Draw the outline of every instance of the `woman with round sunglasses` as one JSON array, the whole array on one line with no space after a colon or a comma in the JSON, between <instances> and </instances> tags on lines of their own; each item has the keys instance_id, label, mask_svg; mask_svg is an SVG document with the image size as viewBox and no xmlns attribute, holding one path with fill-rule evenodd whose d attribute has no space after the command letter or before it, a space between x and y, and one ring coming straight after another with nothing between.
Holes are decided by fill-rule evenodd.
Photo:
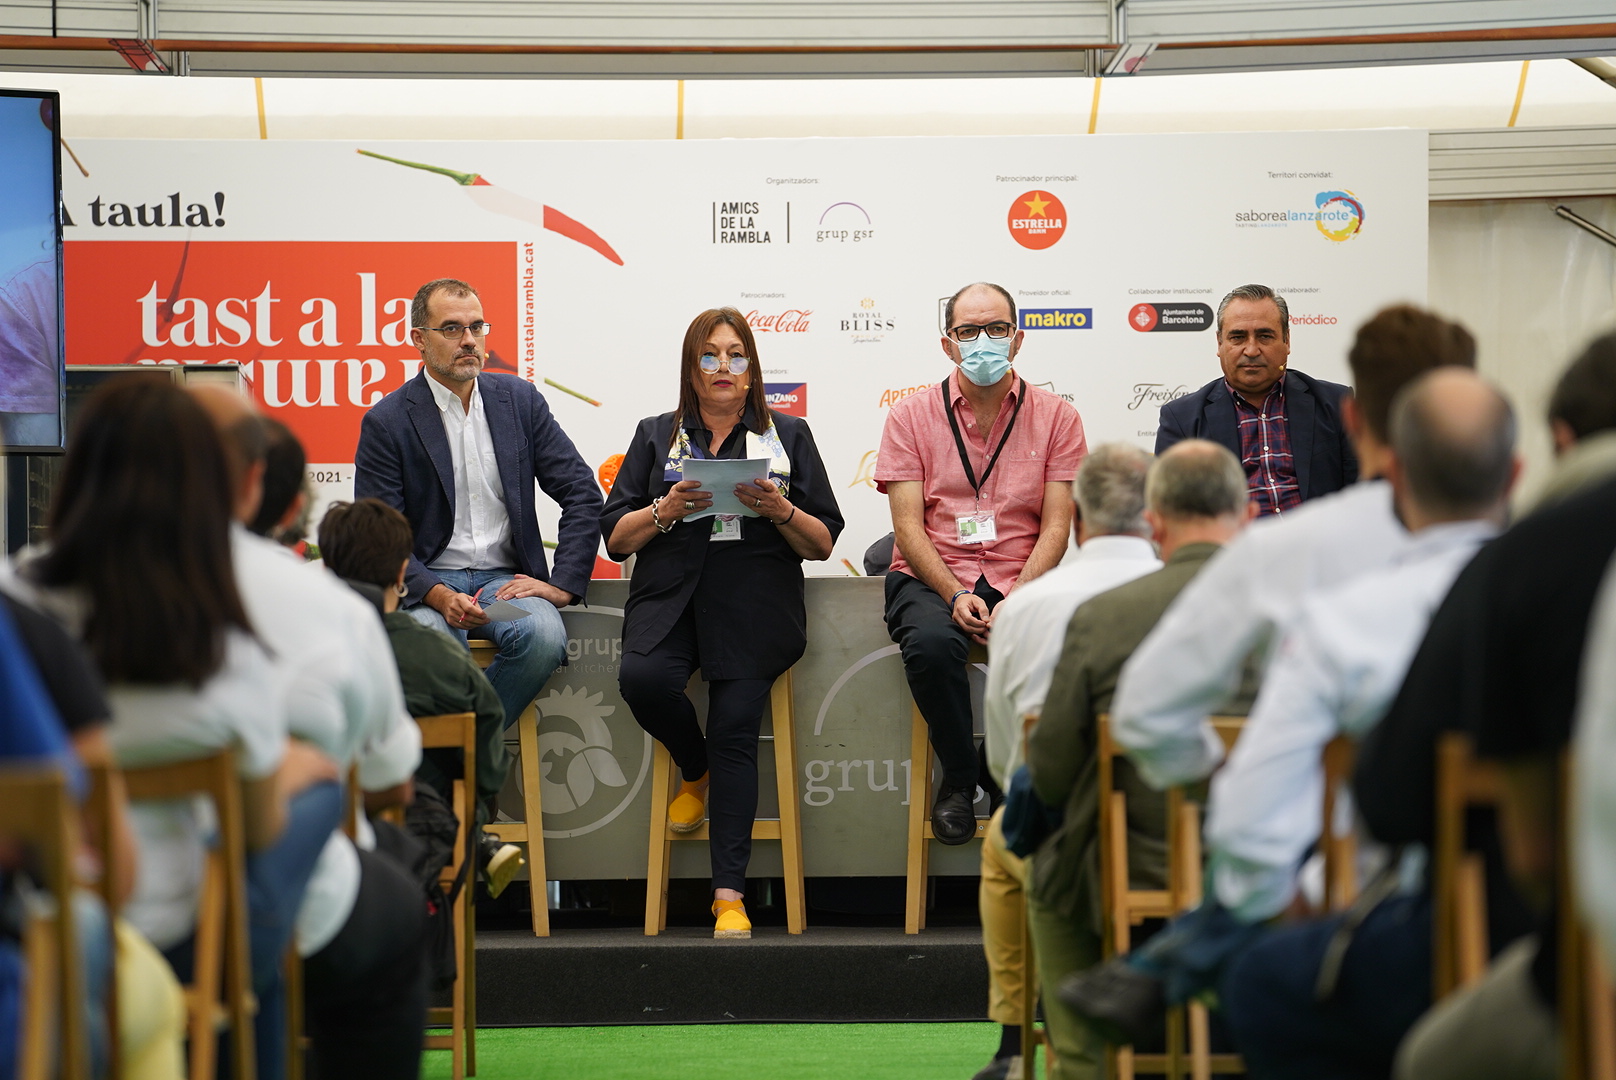
<instances>
[{"instance_id":1,"label":"woman with round sunglasses","mask_svg":"<svg viewBox=\"0 0 1616 1080\"><path fill-rule=\"evenodd\" d=\"M602 534L612 559L637 555L624 615L620 691L639 724L664 745L681 772L682 784L668 811L674 831L693 832L708 818L717 938L751 937L743 894L758 796L757 749L762 713L773 682L803 655L806 640L802 561L827 559L844 523L807 422L773 411L767 406L753 334L739 310L723 308L703 312L688 326L683 343L677 408L640 421L601 515ZM766 471L729 492L750 514L697 516L713 507L716 494L683 477L684 461L691 459L769 459ZM685 687L697 668L709 686L705 735Z\"/></svg>"}]
</instances>

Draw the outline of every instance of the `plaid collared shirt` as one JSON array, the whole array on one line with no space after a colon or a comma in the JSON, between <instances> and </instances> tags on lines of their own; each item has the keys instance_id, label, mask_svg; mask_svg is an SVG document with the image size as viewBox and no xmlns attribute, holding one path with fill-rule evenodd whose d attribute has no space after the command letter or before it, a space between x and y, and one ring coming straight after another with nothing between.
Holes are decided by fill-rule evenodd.
<instances>
[{"instance_id":1,"label":"plaid collared shirt","mask_svg":"<svg viewBox=\"0 0 1616 1080\"><path fill-rule=\"evenodd\" d=\"M1302 502L1289 435L1283 377L1270 390L1260 407L1251 404L1226 382L1226 386L1235 403L1243 466L1248 477L1248 486L1261 515L1278 514L1296 507Z\"/></svg>"}]
</instances>

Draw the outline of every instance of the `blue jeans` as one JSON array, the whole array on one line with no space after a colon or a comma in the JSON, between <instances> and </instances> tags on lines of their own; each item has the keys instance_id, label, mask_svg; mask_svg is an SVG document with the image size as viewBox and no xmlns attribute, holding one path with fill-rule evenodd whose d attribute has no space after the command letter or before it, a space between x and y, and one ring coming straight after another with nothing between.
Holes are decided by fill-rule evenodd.
<instances>
[{"instance_id":1,"label":"blue jeans","mask_svg":"<svg viewBox=\"0 0 1616 1080\"><path fill-rule=\"evenodd\" d=\"M1342 920L1340 915L1272 929L1231 961L1218 991L1234 1041L1254 1080L1383 1080L1391 1075L1394 1056L1403 1037L1431 1004L1431 933L1429 897L1394 896L1377 905L1356 929L1345 952L1333 995L1326 1001L1317 1000L1316 984L1325 952Z\"/></svg>"},{"instance_id":2,"label":"blue jeans","mask_svg":"<svg viewBox=\"0 0 1616 1080\"><path fill-rule=\"evenodd\" d=\"M249 854L246 866L252 986L259 1003L253 1027L259 1080L277 1080L285 1074L285 1038L284 963L306 887L325 844L342 819L342 787L334 781L312 785L292 798L288 806L286 826L271 848ZM194 959L194 937L163 953L182 981L190 981ZM229 1056L220 1052L220 1076L228 1074Z\"/></svg>"},{"instance_id":3,"label":"blue jeans","mask_svg":"<svg viewBox=\"0 0 1616 1080\"><path fill-rule=\"evenodd\" d=\"M1213 899L1171 920L1143 945L1128 955L1129 966L1163 980L1167 1001L1174 1006L1216 986L1226 965L1267 932L1265 925L1242 923Z\"/></svg>"},{"instance_id":4,"label":"blue jeans","mask_svg":"<svg viewBox=\"0 0 1616 1080\"><path fill-rule=\"evenodd\" d=\"M566 631L556 607L540 597L525 597L510 601L532 613L529 617L507 622L492 622L470 631L451 629L441 614L426 604L413 605L405 612L423 625L453 635L464 644L470 636L495 642L500 652L485 673L504 706L506 727L514 724L566 657ZM515 577L507 570L442 570L434 571L446 587L471 596L481 591L479 602L484 608L493 603L498 590Z\"/></svg>"},{"instance_id":5,"label":"blue jeans","mask_svg":"<svg viewBox=\"0 0 1616 1080\"><path fill-rule=\"evenodd\" d=\"M106 1075L109 1054L116 1051L109 1044L106 1009L112 955L111 926L104 907L93 893L80 889L73 896L74 919L81 965L85 1030L87 1034L92 1077ZM21 1000L27 978L20 950L13 942L0 941L0 1080L6 1080L15 1075L22 1017Z\"/></svg>"}]
</instances>

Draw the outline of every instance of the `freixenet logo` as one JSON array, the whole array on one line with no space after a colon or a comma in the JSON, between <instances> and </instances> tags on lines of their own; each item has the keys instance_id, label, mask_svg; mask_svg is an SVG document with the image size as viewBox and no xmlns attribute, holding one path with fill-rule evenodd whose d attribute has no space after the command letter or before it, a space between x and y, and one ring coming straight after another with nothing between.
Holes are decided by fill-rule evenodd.
<instances>
[{"instance_id":1,"label":"freixenet logo","mask_svg":"<svg viewBox=\"0 0 1616 1080\"><path fill-rule=\"evenodd\" d=\"M770 408L787 415L803 418L807 418L807 399L806 382L802 383L765 383L764 388L766 401Z\"/></svg>"},{"instance_id":2,"label":"freixenet logo","mask_svg":"<svg viewBox=\"0 0 1616 1080\"><path fill-rule=\"evenodd\" d=\"M1182 331L1189 332L1204 330L1212 327L1214 320L1212 308L1204 303L1155 304L1151 303L1138 303L1131 308L1128 317L1128 323L1135 331L1142 332Z\"/></svg>"},{"instance_id":3,"label":"freixenet logo","mask_svg":"<svg viewBox=\"0 0 1616 1080\"><path fill-rule=\"evenodd\" d=\"M1058 197L1046 191L1032 190L1018 197L1011 205L1008 215L1008 226L1012 238L1023 247L1034 250L1048 249L1060 240L1066 228L1066 210Z\"/></svg>"},{"instance_id":4,"label":"freixenet logo","mask_svg":"<svg viewBox=\"0 0 1616 1080\"><path fill-rule=\"evenodd\" d=\"M1092 329L1092 308L1050 308L1048 309L1022 309L1019 313L1019 327L1024 330L1062 329L1067 330Z\"/></svg>"},{"instance_id":5,"label":"freixenet logo","mask_svg":"<svg viewBox=\"0 0 1616 1080\"><path fill-rule=\"evenodd\" d=\"M1132 388L1132 398L1126 407L1130 411L1136 411L1142 407L1159 407L1188 394L1193 388L1181 384L1174 386L1161 383L1147 382L1134 384Z\"/></svg>"},{"instance_id":6,"label":"freixenet logo","mask_svg":"<svg viewBox=\"0 0 1616 1080\"><path fill-rule=\"evenodd\" d=\"M813 314L812 310L791 309L775 314L764 314L755 309L747 313L746 317L749 327L755 332L801 333L809 330L809 317Z\"/></svg>"},{"instance_id":7,"label":"freixenet logo","mask_svg":"<svg viewBox=\"0 0 1616 1080\"><path fill-rule=\"evenodd\" d=\"M1314 208L1308 209L1243 210L1235 213L1234 220L1238 227L1274 228L1312 222L1323 236L1334 242L1345 242L1361 232L1365 216L1362 200L1349 190L1342 189L1320 192L1314 196Z\"/></svg>"}]
</instances>

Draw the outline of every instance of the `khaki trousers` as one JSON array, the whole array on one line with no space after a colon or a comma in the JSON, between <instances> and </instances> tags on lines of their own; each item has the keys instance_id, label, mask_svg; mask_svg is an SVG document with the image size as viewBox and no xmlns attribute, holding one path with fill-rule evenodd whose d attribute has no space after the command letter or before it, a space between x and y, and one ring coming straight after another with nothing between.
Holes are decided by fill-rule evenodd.
<instances>
[{"instance_id":1,"label":"khaki trousers","mask_svg":"<svg viewBox=\"0 0 1616 1080\"><path fill-rule=\"evenodd\" d=\"M1025 862L1006 848L1001 826L1002 808L993 813L981 851L979 905L985 955L990 978L988 1017L1000 1025L1017 1026L1022 1023L1024 970L1023 933L1025 926Z\"/></svg>"},{"instance_id":2,"label":"khaki trousers","mask_svg":"<svg viewBox=\"0 0 1616 1080\"><path fill-rule=\"evenodd\" d=\"M1056 988L1067 975L1093 967L1102 960L1102 942L1094 930L1041 906L1034 897L1029 896L1028 915L1047 1034L1052 1046L1055 1067L1048 1073L1048 1080L1104 1080L1106 1044L1086 1019L1062 1004L1056 996Z\"/></svg>"}]
</instances>

